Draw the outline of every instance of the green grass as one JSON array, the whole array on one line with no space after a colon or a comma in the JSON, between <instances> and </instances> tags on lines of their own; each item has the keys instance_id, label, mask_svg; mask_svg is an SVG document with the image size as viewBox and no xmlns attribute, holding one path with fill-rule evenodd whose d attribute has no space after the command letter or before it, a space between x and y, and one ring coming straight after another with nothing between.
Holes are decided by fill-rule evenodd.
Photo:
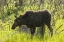
<instances>
[{"instance_id":1,"label":"green grass","mask_svg":"<svg viewBox=\"0 0 64 42\"><path fill-rule=\"evenodd\" d=\"M42 36L37 36L35 35L31 40L30 34L20 33L12 31L1 31L0 34L0 41L3 42L64 42L64 34L63 33L55 34L54 33L53 37L51 37L47 35L44 36L44 38L40 37Z\"/></svg>"},{"instance_id":2,"label":"green grass","mask_svg":"<svg viewBox=\"0 0 64 42\"><path fill-rule=\"evenodd\" d=\"M0 42L64 42L64 31L63 32L59 33L62 30L64 29L64 24L63 24L64 23L64 20L63 19L57 19L57 21L55 21L56 23L55 23L55 26L53 28L54 29L54 34L53 34L53 37L50 36L50 34L49 34L49 30L46 28L46 32L45 32L44 38L39 35L34 35L34 37L31 39L31 37L30 34L22 33L22 32L21 33L17 31L14 30L11 30L12 23L14 23L12 22L14 19L13 15L11 15L9 18L13 18L12 20L9 20L6 18L8 21L2 21L2 20L0 20ZM55 31L61 24L62 26L57 30L55 34ZM63 25L62 24L63 24Z\"/></svg>"},{"instance_id":3,"label":"green grass","mask_svg":"<svg viewBox=\"0 0 64 42\"><path fill-rule=\"evenodd\" d=\"M13 21L8 21L4 22L0 21L0 42L64 42L64 31L60 33L59 32L64 29L64 23L63 25L64 22L64 20L62 19L59 20L59 18L56 22L55 26L53 27L54 31L54 33L56 29L62 24L63 24L56 32L58 32L53 34L53 37L50 36L49 31L50 30L46 29L46 34L45 32L44 38L39 35L34 35L34 36L31 40L31 38L30 34L22 33L23 32L19 33L18 31L11 30L12 23L11 22Z\"/></svg>"},{"instance_id":4,"label":"green grass","mask_svg":"<svg viewBox=\"0 0 64 42\"><path fill-rule=\"evenodd\" d=\"M2 23L3 29L1 26L0 31L0 42L64 42L64 32L59 33L60 31L64 29L64 23L63 25L64 21L63 19L60 19L59 21L59 19L55 22L57 22L55 26L55 29L53 26L54 32L54 33L52 37L50 36L49 31L46 27L46 31L44 37L42 37L39 35L34 35L34 36L31 40L31 35L29 34L24 33L13 30L11 30L12 23L11 25L10 21L7 22L7 21L4 23L3 24L1 20L0 22L1 22L0 26ZM58 32L57 30L55 34L55 31L62 23L63 24L58 30ZM7 25L8 24L10 25ZM10 27L9 28L9 26L10 26Z\"/></svg>"},{"instance_id":5,"label":"green grass","mask_svg":"<svg viewBox=\"0 0 64 42\"><path fill-rule=\"evenodd\" d=\"M44 35L44 38L39 35L34 35L34 37L31 39L31 35L30 34L22 33L22 32L20 33L20 32L14 30L11 30L11 27L15 18L14 16L15 13L12 10L15 10L18 9L14 6L14 4L9 3L8 7L7 6L2 7L0 11L0 17L1 19L0 19L0 42L64 42L64 31L61 30L64 30L64 18L63 17L64 16L64 8L61 9L61 7L60 6L57 6L56 8L54 4L48 4L48 3L45 3L40 6L40 9L39 8L38 5L36 5L34 6L34 5L30 6L29 4L28 6L24 6L23 9L20 10L18 10L18 14L17 14L18 16L21 15L21 13L23 14L26 10L43 10L43 9L47 9L50 10L50 12L53 14L54 13L55 15L54 14L55 26L53 26L54 33L52 37L50 36L50 34L49 34L49 30L46 28L45 35ZM61 24L62 26L56 31L56 30ZM60 17L58 17L59 14L61 14L61 16ZM61 5L62 7L64 7L64 5ZM54 13L55 10L57 11ZM60 31L62 31L60 34ZM12 7L13 6L13 7ZM60 9L61 9L61 10ZM9 14L8 14L9 13ZM63 19L62 18L63 18ZM57 19L57 20L56 20ZM62 24L63 24L63 25ZM56 31L56 32L55 31Z\"/></svg>"}]
</instances>

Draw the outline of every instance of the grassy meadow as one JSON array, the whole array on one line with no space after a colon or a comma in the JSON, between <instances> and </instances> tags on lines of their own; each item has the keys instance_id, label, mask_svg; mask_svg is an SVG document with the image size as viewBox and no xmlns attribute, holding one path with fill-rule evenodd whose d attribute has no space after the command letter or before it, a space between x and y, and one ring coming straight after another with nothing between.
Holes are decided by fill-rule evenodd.
<instances>
[{"instance_id":1,"label":"grassy meadow","mask_svg":"<svg viewBox=\"0 0 64 42\"><path fill-rule=\"evenodd\" d=\"M55 6L55 4L52 3L50 4L50 3L44 3L44 4L40 5L40 8L37 5L32 5L31 7L29 4L28 6L24 6L21 9L16 12L12 10L16 10L17 9L17 7L14 6L14 4L9 3L8 6L1 7L1 9L0 9L0 42L64 42L64 4L61 4L61 6ZM18 16L22 14L27 10L43 10L43 9L48 9L51 12L51 15L52 15L52 19L51 19L52 20L51 23L53 28L53 31L54 32L52 37L50 36L50 32L47 26L46 26L46 31L45 31L45 34L44 37L41 37L40 35L34 35L34 37L31 39L31 35L30 34L24 33L23 32L19 32L19 31L13 30L11 28L15 18L14 15L16 15ZM53 22L53 19L54 19L54 22ZM55 14L53 15L53 14ZM55 17L53 18L53 17ZM19 8L19 7L18 8Z\"/></svg>"},{"instance_id":2,"label":"grassy meadow","mask_svg":"<svg viewBox=\"0 0 64 42\"><path fill-rule=\"evenodd\" d=\"M25 34L27 33L20 32L13 30L11 30L11 26L12 25L11 23L9 27L8 24L7 26L3 26L3 28L0 28L0 42L64 42L64 32L62 31L64 28L63 29L64 25L62 25L55 33L55 31L58 27L59 25L60 27L60 24L64 23L63 19L62 22L62 23L58 20L55 27L56 27L56 29L52 28L54 29L54 33L52 37L50 36L49 31L47 28L44 36L44 38L39 35L34 35L34 36L31 40L31 38L30 34ZM7 23L3 23L3 25L6 25L6 24Z\"/></svg>"}]
</instances>

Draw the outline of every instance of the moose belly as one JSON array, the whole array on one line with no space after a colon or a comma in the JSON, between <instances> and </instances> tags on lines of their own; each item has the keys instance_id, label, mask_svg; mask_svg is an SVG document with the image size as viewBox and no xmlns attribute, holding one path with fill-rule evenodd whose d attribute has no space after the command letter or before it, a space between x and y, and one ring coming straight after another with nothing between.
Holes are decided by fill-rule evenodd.
<instances>
[{"instance_id":1,"label":"moose belly","mask_svg":"<svg viewBox=\"0 0 64 42\"><path fill-rule=\"evenodd\" d=\"M43 22L41 21L38 21L34 22L31 24L37 27L39 27L43 25L44 24L44 20Z\"/></svg>"},{"instance_id":2,"label":"moose belly","mask_svg":"<svg viewBox=\"0 0 64 42\"><path fill-rule=\"evenodd\" d=\"M36 25L34 26L38 27L42 26L44 23L39 22L34 24Z\"/></svg>"}]
</instances>

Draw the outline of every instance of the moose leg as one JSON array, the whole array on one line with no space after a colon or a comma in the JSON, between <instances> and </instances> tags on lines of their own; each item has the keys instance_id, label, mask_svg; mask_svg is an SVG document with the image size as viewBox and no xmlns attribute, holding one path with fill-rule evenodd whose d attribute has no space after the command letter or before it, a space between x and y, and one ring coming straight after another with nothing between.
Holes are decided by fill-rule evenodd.
<instances>
[{"instance_id":1,"label":"moose leg","mask_svg":"<svg viewBox=\"0 0 64 42\"><path fill-rule=\"evenodd\" d=\"M34 35L35 31L36 28L30 28L31 34L32 35Z\"/></svg>"},{"instance_id":2,"label":"moose leg","mask_svg":"<svg viewBox=\"0 0 64 42\"><path fill-rule=\"evenodd\" d=\"M31 34L31 39L32 39L35 32L35 29L37 28L30 28Z\"/></svg>"},{"instance_id":3,"label":"moose leg","mask_svg":"<svg viewBox=\"0 0 64 42\"><path fill-rule=\"evenodd\" d=\"M51 36L53 36L53 30L51 26L50 22L47 22L46 24L48 27L51 33Z\"/></svg>"}]
</instances>

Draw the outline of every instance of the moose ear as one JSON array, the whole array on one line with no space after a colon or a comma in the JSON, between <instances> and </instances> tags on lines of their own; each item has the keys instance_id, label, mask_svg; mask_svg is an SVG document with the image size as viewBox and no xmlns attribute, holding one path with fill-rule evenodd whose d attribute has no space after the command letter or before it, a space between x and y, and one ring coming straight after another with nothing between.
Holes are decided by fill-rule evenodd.
<instances>
[{"instance_id":1,"label":"moose ear","mask_svg":"<svg viewBox=\"0 0 64 42\"><path fill-rule=\"evenodd\" d=\"M20 17L24 16L22 15L18 16Z\"/></svg>"},{"instance_id":2,"label":"moose ear","mask_svg":"<svg viewBox=\"0 0 64 42\"><path fill-rule=\"evenodd\" d=\"M15 18L17 18L16 14L15 16L14 14Z\"/></svg>"}]
</instances>

